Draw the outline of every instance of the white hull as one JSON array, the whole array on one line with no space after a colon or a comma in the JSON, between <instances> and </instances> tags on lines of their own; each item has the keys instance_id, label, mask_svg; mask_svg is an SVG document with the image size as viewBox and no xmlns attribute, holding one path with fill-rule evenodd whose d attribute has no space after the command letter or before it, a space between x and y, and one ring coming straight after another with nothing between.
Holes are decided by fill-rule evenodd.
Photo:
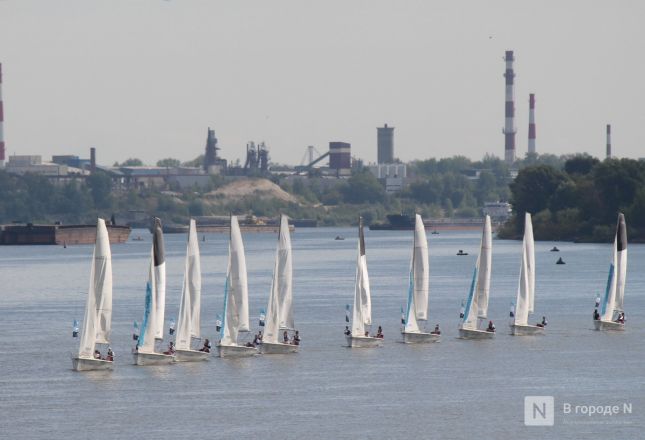
<instances>
[{"instance_id":1,"label":"white hull","mask_svg":"<svg viewBox=\"0 0 645 440\"><path fill-rule=\"evenodd\" d=\"M381 347L383 340L383 338L370 337L362 336L346 336L347 346L354 348L362 348Z\"/></svg>"},{"instance_id":2,"label":"white hull","mask_svg":"<svg viewBox=\"0 0 645 440\"><path fill-rule=\"evenodd\" d=\"M73 366L73 370L78 371L106 370L113 370L113 361L109 361L100 359L86 358L72 357Z\"/></svg>"},{"instance_id":3,"label":"white hull","mask_svg":"<svg viewBox=\"0 0 645 440\"><path fill-rule=\"evenodd\" d=\"M464 339L493 339L495 336L495 332L491 332L484 330L471 329L467 329L459 328L459 338Z\"/></svg>"},{"instance_id":4,"label":"white hull","mask_svg":"<svg viewBox=\"0 0 645 440\"><path fill-rule=\"evenodd\" d=\"M403 343L432 343L440 341L440 335L436 334L420 332L402 332Z\"/></svg>"},{"instance_id":5,"label":"white hull","mask_svg":"<svg viewBox=\"0 0 645 440\"><path fill-rule=\"evenodd\" d=\"M625 324L611 321L595 320L594 321L595 330L599 330L620 331L625 331Z\"/></svg>"},{"instance_id":6,"label":"white hull","mask_svg":"<svg viewBox=\"0 0 645 440\"><path fill-rule=\"evenodd\" d=\"M520 336L543 335L546 328L537 326L530 325L526 325L510 324L511 331L511 335Z\"/></svg>"},{"instance_id":7,"label":"white hull","mask_svg":"<svg viewBox=\"0 0 645 440\"><path fill-rule=\"evenodd\" d=\"M134 364L139 366L162 365L169 364L175 361L175 356L158 353L150 353L134 352L133 355Z\"/></svg>"},{"instance_id":8,"label":"white hull","mask_svg":"<svg viewBox=\"0 0 645 440\"><path fill-rule=\"evenodd\" d=\"M217 347L219 357L223 358L226 357L246 357L253 356L259 354L258 348L253 347L249 347L237 345L222 345L218 344Z\"/></svg>"},{"instance_id":9,"label":"white hull","mask_svg":"<svg viewBox=\"0 0 645 440\"><path fill-rule=\"evenodd\" d=\"M204 361L209 359L211 353L195 350L179 350L179 349L175 351L175 362L187 362Z\"/></svg>"},{"instance_id":10,"label":"white hull","mask_svg":"<svg viewBox=\"0 0 645 440\"><path fill-rule=\"evenodd\" d=\"M281 343L271 343L263 342L260 346L260 352L263 354L282 354L297 353L299 349L298 345L289 344Z\"/></svg>"}]
</instances>

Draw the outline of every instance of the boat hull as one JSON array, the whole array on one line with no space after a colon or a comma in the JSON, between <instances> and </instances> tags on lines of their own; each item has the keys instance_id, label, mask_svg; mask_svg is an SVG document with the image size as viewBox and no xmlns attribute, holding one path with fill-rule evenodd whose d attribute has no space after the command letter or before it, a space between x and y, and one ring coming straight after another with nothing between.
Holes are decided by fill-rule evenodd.
<instances>
[{"instance_id":1,"label":"boat hull","mask_svg":"<svg viewBox=\"0 0 645 440\"><path fill-rule=\"evenodd\" d=\"M594 320L594 324L595 330L621 331L625 331L625 324L612 321Z\"/></svg>"},{"instance_id":2,"label":"boat hull","mask_svg":"<svg viewBox=\"0 0 645 440\"><path fill-rule=\"evenodd\" d=\"M183 350L177 349L175 352L175 362L188 362L205 361L209 359L211 353L197 350Z\"/></svg>"},{"instance_id":3,"label":"boat hull","mask_svg":"<svg viewBox=\"0 0 645 440\"><path fill-rule=\"evenodd\" d=\"M169 364L175 361L175 356L171 355L167 355L162 353L147 353L137 352L133 354L134 364L139 366L162 365Z\"/></svg>"},{"instance_id":4,"label":"boat hull","mask_svg":"<svg viewBox=\"0 0 645 440\"><path fill-rule=\"evenodd\" d=\"M247 357L254 356L259 354L259 350L254 347L249 347L237 345L222 345L218 344L217 347L218 352L218 356L222 358L227 357Z\"/></svg>"},{"instance_id":5,"label":"boat hull","mask_svg":"<svg viewBox=\"0 0 645 440\"><path fill-rule=\"evenodd\" d=\"M434 343L440 341L440 335L431 333L419 332L418 333L414 332L402 332L403 343Z\"/></svg>"},{"instance_id":6,"label":"boat hull","mask_svg":"<svg viewBox=\"0 0 645 440\"><path fill-rule=\"evenodd\" d=\"M297 345L281 343L273 343L263 342L260 346L260 352L263 354L284 354L297 353L299 350L299 346Z\"/></svg>"},{"instance_id":7,"label":"boat hull","mask_svg":"<svg viewBox=\"0 0 645 440\"><path fill-rule=\"evenodd\" d=\"M546 328L537 326L530 325L526 325L510 324L511 331L511 335L520 336L543 335Z\"/></svg>"},{"instance_id":8,"label":"boat hull","mask_svg":"<svg viewBox=\"0 0 645 440\"><path fill-rule=\"evenodd\" d=\"M459 328L459 338L464 339L473 339L477 340L486 339L493 339L495 336L495 332L491 332L484 330L471 329L467 329Z\"/></svg>"},{"instance_id":9,"label":"boat hull","mask_svg":"<svg viewBox=\"0 0 645 440\"><path fill-rule=\"evenodd\" d=\"M346 336L347 346L353 348L363 348L380 347L383 342L383 338L370 337L362 336Z\"/></svg>"},{"instance_id":10,"label":"boat hull","mask_svg":"<svg viewBox=\"0 0 645 440\"><path fill-rule=\"evenodd\" d=\"M113 368L113 361L109 361L100 359L74 357L72 358L73 366L73 370L78 371L110 370L114 369Z\"/></svg>"}]
</instances>

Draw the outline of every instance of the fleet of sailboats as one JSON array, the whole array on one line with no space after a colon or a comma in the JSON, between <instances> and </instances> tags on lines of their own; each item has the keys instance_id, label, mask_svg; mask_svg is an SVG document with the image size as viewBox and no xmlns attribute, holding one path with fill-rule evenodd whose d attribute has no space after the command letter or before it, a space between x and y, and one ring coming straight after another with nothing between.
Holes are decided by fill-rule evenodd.
<instances>
[{"instance_id":1,"label":"fleet of sailboats","mask_svg":"<svg viewBox=\"0 0 645 440\"><path fill-rule=\"evenodd\" d=\"M265 319L265 333L259 344L238 343L239 334L249 330L248 281L244 247L237 216L230 216L229 252L224 293L223 321L217 346L219 357L243 357L258 354L284 354L298 352L298 338L289 339L288 332L295 331L293 311L293 260L288 218L281 215L271 288ZM143 319L133 356L135 365L157 365L180 361L208 360L210 350L208 339L200 350L198 346L201 342L201 262L195 220L190 220L182 291L174 346L161 353L157 348L164 335L164 320L166 281L164 242L160 219L155 217ZM96 240L93 253L89 288L81 330L78 353L72 356L74 371L113 369L114 354L109 346L112 309L112 269L109 239L105 221L98 218ZM402 338L405 343L437 342L440 336L434 332L426 332L420 324L428 320L429 274L428 244L422 217L416 214L406 307L403 316ZM492 230L490 217L486 215L481 238L480 250L472 276L468 297L462 304L462 313L458 337L466 339L489 339L495 336L494 325L486 327L492 266ZM605 294L597 299L593 322L596 330L625 330L624 299L627 265L627 235L624 215L619 213ZM372 325L370 284L367 266L363 220L359 217L355 286L350 329L345 330L347 347L377 347L383 344L383 334L370 335ZM546 322L534 325L528 323L535 301L535 250L531 214L525 213L524 234L516 301L511 310L512 321L510 325L512 335L531 335L544 333ZM101 354L100 346L106 346L106 355Z\"/></svg>"},{"instance_id":2,"label":"fleet of sailboats","mask_svg":"<svg viewBox=\"0 0 645 440\"><path fill-rule=\"evenodd\" d=\"M372 323L371 312L371 300L370 287L365 248L365 243L363 225L363 220L359 217L358 234L358 250L356 270L355 290L352 314L351 329L350 333L346 335L347 346L355 348L374 347L382 345L383 337L370 336L369 332Z\"/></svg>"},{"instance_id":3,"label":"fleet of sailboats","mask_svg":"<svg viewBox=\"0 0 645 440\"><path fill-rule=\"evenodd\" d=\"M511 329L511 334L521 336L539 334L544 333L545 328L544 325L532 325L528 324L529 315L533 313L534 309L535 285L535 255L532 222L530 213L525 213L525 222L520 271L513 321L510 325Z\"/></svg>"},{"instance_id":4,"label":"fleet of sailboats","mask_svg":"<svg viewBox=\"0 0 645 440\"><path fill-rule=\"evenodd\" d=\"M239 357L252 356L259 353L257 347L238 344L238 336L240 332L249 332L248 288L246 264L243 241L238 221L236 216L231 216L230 223L229 253L224 293L224 301L223 322L220 335L221 339L217 346L219 357Z\"/></svg>"},{"instance_id":5,"label":"fleet of sailboats","mask_svg":"<svg viewBox=\"0 0 645 440\"><path fill-rule=\"evenodd\" d=\"M609 272L605 293L601 299L601 311L595 310L594 317L594 325L596 330L624 330L625 325L624 310L624 296L627 266L627 236L625 219L623 214L619 212L612 252L612 262L610 263Z\"/></svg>"},{"instance_id":6,"label":"fleet of sailboats","mask_svg":"<svg viewBox=\"0 0 645 440\"><path fill-rule=\"evenodd\" d=\"M416 213L413 246L410 267L408 292L407 299L407 303L402 332L403 343L426 343L439 341L440 335L436 333L422 331L419 322L427 322L428 312L429 282L429 266L428 245L424 225L420 215Z\"/></svg>"},{"instance_id":7,"label":"fleet of sailboats","mask_svg":"<svg viewBox=\"0 0 645 440\"><path fill-rule=\"evenodd\" d=\"M166 275L164 241L161 223L159 219L155 217L153 228L153 237L145 299L145 304L143 320L136 346L133 352L133 357L135 365L155 365L171 363L176 359L172 351L164 352L156 351L157 341L163 341L164 335L164 320L166 285Z\"/></svg>"},{"instance_id":8,"label":"fleet of sailboats","mask_svg":"<svg viewBox=\"0 0 645 440\"><path fill-rule=\"evenodd\" d=\"M110 340L112 309L112 274L111 253L108 232L104 220L99 218L97 222L97 231L90 274L90 280L85 311L80 337L78 354L72 358L74 371L99 370L108 370L113 368L113 354L110 347L105 356L101 355L100 350L96 350L97 344L109 344Z\"/></svg>"},{"instance_id":9,"label":"fleet of sailboats","mask_svg":"<svg viewBox=\"0 0 645 440\"><path fill-rule=\"evenodd\" d=\"M208 359L210 350L207 344L201 349L193 349L193 341L201 341L201 269L200 256L195 219L190 220L182 293L177 323L175 346L175 361L198 361Z\"/></svg>"},{"instance_id":10,"label":"fleet of sailboats","mask_svg":"<svg viewBox=\"0 0 645 440\"><path fill-rule=\"evenodd\" d=\"M297 352L299 346L289 342L287 331L294 331L292 276L292 259L290 235L287 216L281 215L280 226L274 268L272 284L265 319L265 330L260 347L260 351L265 354L283 354ZM287 334L287 338L282 336Z\"/></svg>"},{"instance_id":11,"label":"fleet of sailboats","mask_svg":"<svg viewBox=\"0 0 645 440\"><path fill-rule=\"evenodd\" d=\"M471 283L469 294L464 307L462 320L459 326L459 337L465 339L489 339L494 337L494 327L486 327L485 322L487 316L492 264L492 230L490 217L486 214L482 235L479 254L475 266Z\"/></svg>"}]
</instances>

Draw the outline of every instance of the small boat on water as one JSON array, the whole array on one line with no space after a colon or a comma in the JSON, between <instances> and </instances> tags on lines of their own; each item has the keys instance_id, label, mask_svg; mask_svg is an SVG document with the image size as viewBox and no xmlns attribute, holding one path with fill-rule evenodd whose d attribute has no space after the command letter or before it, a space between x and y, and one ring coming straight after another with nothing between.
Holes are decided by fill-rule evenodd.
<instances>
[{"instance_id":1,"label":"small boat on water","mask_svg":"<svg viewBox=\"0 0 645 440\"><path fill-rule=\"evenodd\" d=\"M359 230L358 249L354 298L352 314L351 329L351 334L346 335L347 346L354 348L368 348L382 346L383 338L374 337L369 335L369 330L372 324L371 309L371 299L369 278L365 250L365 244L362 217L359 217Z\"/></svg>"},{"instance_id":2,"label":"small boat on water","mask_svg":"<svg viewBox=\"0 0 645 440\"><path fill-rule=\"evenodd\" d=\"M107 228L103 219L97 220L95 244L93 253L89 287L80 339L78 355L72 357L74 371L103 370L111 370L113 366L113 354L109 346L106 356L102 357L100 351L96 350L97 344L108 345L110 340L112 311L112 270L110 245Z\"/></svg>"},{"instance_id":3,"label":"small boat on water","mask_svg":"<svg viewBox=\"0 0 645 440\"><path fill-rule=\"evenodd\" d=\"M463 250L460 249L457 253L456 255L459 256L467 256L468 254L468 253L463 251Z\"/></svg>"},{"instance_id":4,"label":"small boat on water","mask_svg":"<svg viewBox=\"0 0 645 440\"><path fill-rule=\"evenodd\" d=\"M627 266L627 240L626 225L624 216L621 212L618 216L616 232L612 252L612 262L610 263L609 272L606 289L600 305L601 307L600 313L594 321L594 326L596 330L611 330L624 331L625 326L624 311L624 296Z\"/></svg>"},{"instance_id":5,"label":"small boat on water","mask_svg":"<svg viewBox=\"0 0 645 440\"><path fill-rule=\"evenodd\" d=\"M164 335L164 320L166 285L165 251L162 228L160 219L156 218L154 220L152 245L149 268L148 281L146 285L145 306L140 333L133 354L134 365L142 366L168 364L174 362L175 356L171 353L162 353L155 350L157 341L163 341Z\"/></svg>"},{"instance_id":6,"label":"small boat on water","mask_svg":"<svg viewBox=\"0 0 645 440\"><path fill-rule=\"evenodd\" d=\"M482 236L479 255L475 267L471 283L469 294L464 307L462 321L459 326L459 337L463 339L489 339L493 338L495 334L494 329L486 326L487 313L489 297L492 262L492 231L490 217L486 215Z\"/></svg>"},{"instance_id":7,"label":"small boat on water","mask_svg":"<svg viewBox=\"0 0 645 440\"><path fill-rule=\"evenodd\" d=\"M260 354L255 346L238 345L237 341L239 332L249 332L248 290L247 273L243 241L238 221L236 216L230 216L230 227L229 252L224 297L223 323L221 327L220 338L217 348L220 357L245 357Z\"/></svg>"},{"instance_id":8,"label":"small boat on water","mask_svg":"<svg viewBox=\"0 0 645 440\"><path fill-rule=\"evenodd\" d=\"M563 260L561 256L556 262L556 265L562 265L566 264L564 260Z\"/></svg>"},{"instance_id":9,"label":"small boat on water","mask_svg":"<svg viewBox=\"0 0 645 440\"><path fill-rule=\"evenodd\" d=\"M179 362L184 361L198 361L207 360L211 354L207 345L200 349L193 347L193 343L201 341L201 324L200 320L201 308L201 272L200 255L195 220L190 220L184 275L184 280L177 324L175 344L175 360Z\"/></svg>"},{"instance_id":10,"label":"small boat on water","mask_svg":"<svg viewBox=\"0 0 645 440\"><path fill-rule=\"evenodd\" d=\"M334 238L336 239L334 240L341 241L346 239L342 236L338 235Z\"/></svg>"},{"instance_id":11,"label":"small boat on water","mask_svg":"<svg viewBox=\"0 0 645 440\"><path fill-rule=\"evenodd\" d=\"M560 250L555 246L549 251L552 252L559 252Z\"/></svg>"},{"instance_id":12,"label":"small boat on water","mask_svg":"<svg viewBox=\"0 0 645 440\"><path fill-rule=\"evenodd\" d=\"M293 312L292 267L291 243L287 217L283 214L281 217L271 290L268 303L265 320L265 331L260 348L261 353L268 354L283 354L294 353L298 351L299 345L284 342L283 332L295 331Z\"/></svg>"},{"instance_id":13,"label":"small boat on water","mask_svg":"<svg viewBox=\"0 0 645 440\"><path fill-rule=\"evenodd\" d=\"M408 287L407 304L402 333L403 342L408 343L425 343L438 342L441 334L422 331L419 325L419 321L427 321L428 315L429 280L429 263L427 239L423 222L421 216L417 214L415 220L415 226Z\"/></svg>"},{"instance_id":14,"label":"small boat on water","mask_svg":"<svg viewBox=\"0 0 645 440\"><path fill-rule=\"evenodd\" d=\"M543 334L545 329L544 325L528 325L528 316L533 313L534 309L535 281L535 257L533 231L531 218L531 214L525 212L525 223L520 271L520 275L517 292L516 305L513 314L513 321L510 325L512 335L523 336L528 335Z\"/></svg>"}]
</instances>

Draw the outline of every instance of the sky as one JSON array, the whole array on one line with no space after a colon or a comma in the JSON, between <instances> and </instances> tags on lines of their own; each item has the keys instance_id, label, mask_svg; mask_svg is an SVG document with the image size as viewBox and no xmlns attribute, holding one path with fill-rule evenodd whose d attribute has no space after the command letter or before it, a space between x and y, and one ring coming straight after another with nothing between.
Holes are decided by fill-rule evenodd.
<instances>
[{"instance_id":1,"label":"sky","mask_svg":"<svg viewBox=\"0 0 645 440\"><path fill-rule=\"evenodd\" d=\"M208 127L215 129L222 156L230 161L243 158L247 141L266 142L273 162L300 164L309 144L324 153L330 141L350 141L353 155L368 163L376 161L376 126L394 125L395 156L404 161L461 154L477 160L487 153L504 157L504 50L515 50L517 154L523 157L527 149L528 93L536 93L537 152L563 154L582 152L604 157L606 123L612 123L613 154L622 157L644 157L645 97L645 1L589 1L341 0L0 0L0 61L3 70L4 126L7 154L41 154L47 161L52 154L74 154L88 158L90 146L96 147L98 162L104 165L136 156L149 165L166 156L188 161L203 153Z\"/></svg>"}]
</instances>

